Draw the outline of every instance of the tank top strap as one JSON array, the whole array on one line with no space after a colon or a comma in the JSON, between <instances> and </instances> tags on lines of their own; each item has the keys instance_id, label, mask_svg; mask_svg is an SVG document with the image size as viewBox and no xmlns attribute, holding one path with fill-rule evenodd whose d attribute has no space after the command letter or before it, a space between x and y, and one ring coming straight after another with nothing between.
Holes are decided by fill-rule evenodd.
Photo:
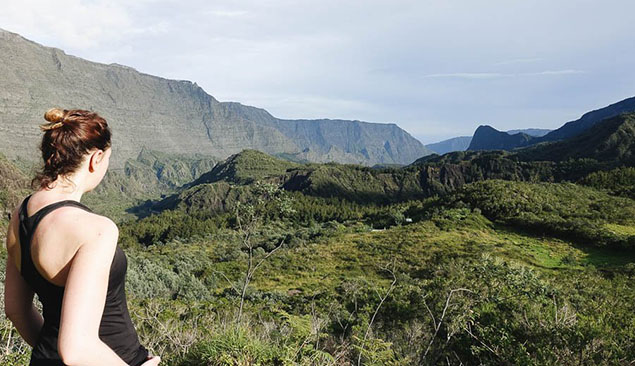
<instances>
[{"instance_id":1,"label":"tank top strap","mask_svg":"<svg viewBox=\"0 0 635 366\"><path fill-rule=\"evenodd\" d=\"M21 256L21 268L23 269L31 266L31 243L32 235L39 222L49 213L60 207L69 206L73 206L81 208L89 212L93 212L89 207L75 200L62 200L47 205L41 208L31 216L27 216L27 204L32 195L32 194L24 199L19 211L20 244Z\"/></svg>"}]
</instances>

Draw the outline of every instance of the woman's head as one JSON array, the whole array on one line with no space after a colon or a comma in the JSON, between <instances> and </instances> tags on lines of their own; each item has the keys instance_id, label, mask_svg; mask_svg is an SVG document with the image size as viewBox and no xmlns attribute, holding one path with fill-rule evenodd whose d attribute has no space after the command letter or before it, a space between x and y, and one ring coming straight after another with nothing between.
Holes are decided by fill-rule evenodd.
<instances>
[{"instance_id":1,"label":"woman's head","mask_svg":"<svg viewBox=\"0 0 635 366\"><path fill-rule=\"evenodd\" d=\"M53 189L57 184L58 178L65 179L76 173L82 172L86 174L88 186L86 190L90 190L100 182L106 172L109 161L111 142L111 132L105 119L93 112L79 109L67 110L54 108L47 111L43 117L49 122L39 126L44 133L40 147L44 164L41 171L37 173L31 184L41 189Z\"/></svg>"}]
</instances>

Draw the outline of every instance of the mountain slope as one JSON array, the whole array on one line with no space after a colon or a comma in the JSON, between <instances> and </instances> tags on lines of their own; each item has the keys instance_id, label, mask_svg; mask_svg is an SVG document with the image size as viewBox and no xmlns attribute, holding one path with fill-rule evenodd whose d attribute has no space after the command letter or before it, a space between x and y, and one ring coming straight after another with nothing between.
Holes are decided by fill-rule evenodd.
<instances>
[{"instance_id":1,"label":"mountain slope","mask_svg":"<svg viewBox=\"0 0 635 366\"><path fill-rule=\"evenodd\" d=\"M232 155L224 161L218 163L209 171L202 175L194 181L185 185L189 187L200 184L222 181L238 184L249 184L255 180L274 175L284 174L288 169L301 166L298 164L277 158L256 150L244 150L239 153Z\"/></svg>"},{"instance_id":2,"label":"mountain slope","mask_svg":"<svg viewBox=\"0 0 635 366\"><path fill-rule=\"evenodd\" d=\"M29 182L28 177L17 167L11 162L0 152L0 226L7 219L7 215L21 200L26 193Z\"/></svg>"},{"instance_id":3,"label":"mountain slope","mask_svg":"<svg viewBox=\"0 0 635 366\"><path fill-rule=\"evenodd\" d=\"M613 117L623 113L635 112L635 97L631 97L603 108L586 113L578 120L565 123L563 126L547 134L541 138L536 140L536 143L540 142L561 140L572 137L588 129L603 120L607 118Z\"/></svg>"},{"instance_id":4,"label":"mountain slope","mask_svg":"<svg viewBox=\"0 0 635 366\"><path fill-rule=\"evenodd\" d=\"M537 160L562 161L577 158L587 158L602 161L613 161L632 166L635 165L635 113L626 113L605 120L600 123L594 125L585 131L574 137L563 141L545 143L519 150L516 155L524 161Z\"/></svg>"},{"instance_id":5,"label":"mountain slope","mask_svg":"<svg viewBox=\"0 0 635 366\"><path fill-rule=\"evenodd\" d=\"M294 154L298 160L326 161L330 160L371 165L381 163L395 163L408 164L421 156L431 153L420 142L394 124L336 120L296 121L275 118L264 110L235 103L223 103L208 94L194 82L170 80L137 72L131 68L115 64L105 65L67 55L61 50L45 47L25 39L16 34L0 30L0 150L11 159L19 156L38 162L37 145L42 135L37 126L43 122L42 113L52 106L94 109L105 117L113 129L113 156L110 163L116 168L123 168L126 159L134 159L143 147L168 153L198 153L225 158L244 149L255 149L272 154Z\"/></svg>"}]
</instances>

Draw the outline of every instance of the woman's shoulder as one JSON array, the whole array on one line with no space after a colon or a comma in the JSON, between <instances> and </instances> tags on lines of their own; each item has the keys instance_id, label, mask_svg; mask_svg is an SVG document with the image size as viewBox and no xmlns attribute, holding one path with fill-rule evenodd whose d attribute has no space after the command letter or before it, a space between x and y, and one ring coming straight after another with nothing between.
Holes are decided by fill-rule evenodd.
<instances>
[{"instance_id":1,"label":"woman's shoulder","mask_svg":"<svg viewBox=\"0 0 635 366\"><path fill-rule=\"evenodd\" d=\"M67 248L74 264L79 260L83 262L87 260L94 264L102 262L110 266L117 245L119 232L118 228L114 221L105 216L86 211L74 209L76 211L64 213L68 216L64 219L65 231L71 234L71 241L76 244Z\"/></svg>"},{"instance_id":2,"label":"woman's shoulder","mask_svg":"<svg viewBox=\"0 0 635 366\"><path fill-rule=\"evenodd\" d=\"M55 231L56 241L66 243L67 250L74 251L78 250L87 244L98 243L104 246L104 242L116 245L117 238L119 232L116 223L111 219L106 216L98 214L74 205L65 205L56 209L47 215L42 219L49 222L40 222L37 226L44 225L47 227L39 229L41 235L47 235L46 232Z\"/></svg>"},{"instance_id":3,"label":"woman's shoulder","mask_svg":"<svg viewBox=\"0 0 635 366\"><path fill-rule=\"evenodd\" d=\"M114 221L107 217L74 205L64 205L48 213L38 221L47 221L43 224L38 222L38 227L44 226L48 227L37 229L41 232L51 230L66 237L70 236L87 237L104 233L118 233L118 228ZM7 236L6 245L8 249L16 244L18 237L21 213L27 217L33 217L34 212L29 213L20 211L27 209L24 205L26 198L24 198L15 206L10 215ZM36 212L44 207L40 207Z\"/></svg>"},{"instance_id":4,"label":"woman's shoulder","mask_svg":"<svg viewBox=\"0 0 635 366\"><path fill-rule=\"evenodd\" d=\"M80 209L76 207L68 206L60 208L60 215L56 219L69 230L77 235L81 240L81 242L87 242L91 239L99 239L103 236L118 236L118 228L115 222L106 216Z\"/></svg>"}]
</instances>

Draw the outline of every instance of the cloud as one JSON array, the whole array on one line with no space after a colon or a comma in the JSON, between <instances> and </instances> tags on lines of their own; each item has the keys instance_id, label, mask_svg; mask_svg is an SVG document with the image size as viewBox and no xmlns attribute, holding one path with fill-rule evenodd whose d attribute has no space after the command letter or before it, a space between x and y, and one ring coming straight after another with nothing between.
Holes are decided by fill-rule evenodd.
<instances>
[{"instance_id":1,"label":"cloud","mask_svg":"<svg viewBox=\"0 0 635 366\"><path fill-rule=\"evenodd\" d=\"M75 49L98 47L104 40L117 39L125 36L125 32L133 28L133 22L123 5L115 1L103 0L84 2L77 0L58 0L54 1L40 0L28 0L14 1L3 1L3 8L0 14L0 25L28 37L48 40L57 46Z\"/></svg>"},{"instance_id":2,"label":"cloud","mask_svg":"<svg viewBox=\"0 0 635 366\"><path fill-rule=\"evenodd\" d=\"M581 74L585 71L569 69L564 69L566 70L549 70L538 72L532 73L528 73L525 75L562 75L577 74Z\"/></svg>"},{"instance_id":3,"label":"cloud","mask_svg":"<svg viewBox=\"0 0 635 366\"><path fill-rule=\"evenodd\" d=\"M244 15L248 14L248 12L239 10L210 10L205 12L205 14L217 17L235 18L244 16Z\"/></svg>"},{"instance_id":4,"label":"cloud","mask_svg":"<svg viewBox=\"0 0 635 366\"><path fill-rule=\"evenodd\" d=\"M514 59L498 62L493 65L499 66L504 65L524 64L529 63L533 63L538 62L544 60L541 58L520 58L518 59Z\"/></svg>"},{"instance_id":5,"label":"cloud","mask_svg":"<svg viewBox=\"0 0 635 366\"><path fill-rule=\"evenodd\" d=\"M463 72L459 73L447 73L429 74L422 76L425 78L451 78L472 79L488 79L504 77L510 76L512 75L508 75L500 73L472 73Z\"/></svg>"},{"instance_id":6,"label":"cloud","mask_svg":"<svg viewBox=\"0 0 635 366\"><path fill-rule=\"evenodd\" d=\"M471 79L492 79L513 77L532 76L566 75L575 74L580 74L585 73L580 70L566 69L564 70L549 70L536 72L514 73L470 73L466 72L454 73L450 73L428 74L423 76L423 78L448 78Z\"/></svg>"}]
</instances>

